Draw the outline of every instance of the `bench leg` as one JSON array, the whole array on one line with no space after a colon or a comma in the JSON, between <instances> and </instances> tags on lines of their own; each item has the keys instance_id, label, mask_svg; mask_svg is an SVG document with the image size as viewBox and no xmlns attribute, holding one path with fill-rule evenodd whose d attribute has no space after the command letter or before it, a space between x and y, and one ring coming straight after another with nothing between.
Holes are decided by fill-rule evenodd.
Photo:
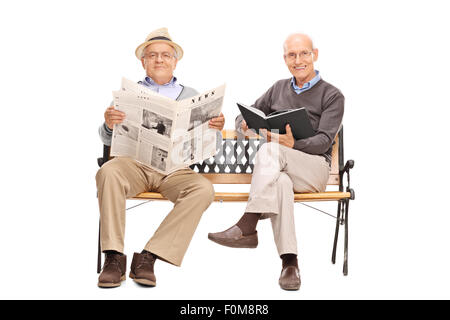
<instances>
[{"instance_id":1,"label":"bench leg","mask_svg":"<svg viewBox=\"0 0 450 320\"><path fill-rule=\"evenodd\" d=\"M99 221L99 227L98 244L98 249L97 266L97 273L99 274L101 270L101 261L102 260L101 253L102 255L101 251L100 236L100 228L101 226Z\"/></svg>"},{"instance_id":2,"label":"bench leg","mask_svg":"<svg viewBox=\"0 0 450 320\"><path fill-rule=\"evenodd\" d=\"M336 251L338 239L339 230L340 222L341 206L342 202L340 199L338 202L338 206L336 222L335 234L334 239L332 255L332 264L335 264L336 260Z\"/></svg>"},{"instance_id":3,"label":"bench leg","mask_svg":"<svg viewBox=\"0 0 450 320\"><path fill-rule=\"evenodd\" d=\"M343 270L344 276L347 276L348 274L348 228L348 213L349 203L349 199L346 199L345 212L345 230L344 249L344 261Z\"/></svg>"}]
</instances>

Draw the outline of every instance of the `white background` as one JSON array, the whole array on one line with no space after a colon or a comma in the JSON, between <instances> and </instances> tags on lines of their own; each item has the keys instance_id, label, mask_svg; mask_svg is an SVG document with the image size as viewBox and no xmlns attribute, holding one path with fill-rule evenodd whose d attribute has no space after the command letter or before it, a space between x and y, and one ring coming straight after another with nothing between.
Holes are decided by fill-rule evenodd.
<instances>
[{"instance_id":1,"label":"white background","mask_svg":"<svg viewBox=\"0 0 450 320\"><path fill-rule=\"evenodd\" d=\"M2 2L0 10L1 151L0 287L0 298L175 299L243 299L450 298L450 282L448 186L448 128L449 20L445 1L146 1L24 1ZM277 80L290 76L282 58L282 43L290 32L310 33L319 51L318 69L324 79L342 90L346 98L345 124L345 158L356 160L351 182L357 199L350 204L349 276L342 276L343 242L339 243L337 265L330 264L334 224L333 218L296 204L296 220L302 287L298 292L283 292L277 284L282 261L277 257L269 220L259 223L260 246L253 250L224 248L207 240L207 232L223 231L240 218L245 203L214 204L205 212L180 269L159 261L155 265L158 286L151 289L140 287L128 279L119 289L107 290L97 288L96 262L98 215L95 181L96 159L103 151L97 132L113 90L118 89L122 75L137 81L145 75L133 51L153 29L167 26L173 39L183 47L185 54L175 73L180 82L202 91L227 82L224 109L226 128L233 128L237 100L250 105ZM140 251L172 206L169 202L147 204L128 212L126 250L130 263L134 251ZM316 205L334 214L335 206L331 204Z\"/></svg>"}]
</instances>

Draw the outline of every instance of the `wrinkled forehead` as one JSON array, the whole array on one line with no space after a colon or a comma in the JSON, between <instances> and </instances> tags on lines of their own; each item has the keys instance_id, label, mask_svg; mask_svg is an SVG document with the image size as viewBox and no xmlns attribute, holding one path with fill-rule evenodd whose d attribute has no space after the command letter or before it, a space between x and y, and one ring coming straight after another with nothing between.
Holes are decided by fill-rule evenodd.
<instances>
[{"instance_id":1,"label":"wrinkled forehead","mask_svg":"<svg viewBox=\"0 0 450 320\"><path fill-rule=\"evenodd\" d=\"M302 35L295 35L297 36L292 36L285 40L284 48L286 53L290 52L307 51L312 51L313 49L313 45L312 41L309 37Z\"/></svg>"},{"instance_id":2,"label":"wrinkled forehead","mask_svg":"<svg viewBox=\"0 0 450 320\"><path fill-rule=\"evenodd\" d=\"M153 52L175 52L175 49L171 46L168 44L164 42L157 42L149 45L144 49L144 53Z\"/></svg>"}]
</instances>

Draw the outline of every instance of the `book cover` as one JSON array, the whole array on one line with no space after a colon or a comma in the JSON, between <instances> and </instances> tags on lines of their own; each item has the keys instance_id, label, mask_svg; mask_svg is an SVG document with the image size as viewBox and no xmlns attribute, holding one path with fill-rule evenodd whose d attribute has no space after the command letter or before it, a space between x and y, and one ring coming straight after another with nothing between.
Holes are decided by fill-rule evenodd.
<instances>
[{"instance_id":1,"label":"book cover","mask_svg":"<svg viewBox=\"0 0 450 320\"><path fill-rule=\"evenodd\" d=\"M277 130L279 134L286 134L285 128L288 123L290 125L293 135L296 140L303 139L313 136L315 132L309 120L309 117L305 108L304 107L300 108L277 111L266 116L262 111L253 107L246 106L240 103L237 103L243 117L250 129L254 129L258 133L260 129Z\"/></svg>"}]
</instances>

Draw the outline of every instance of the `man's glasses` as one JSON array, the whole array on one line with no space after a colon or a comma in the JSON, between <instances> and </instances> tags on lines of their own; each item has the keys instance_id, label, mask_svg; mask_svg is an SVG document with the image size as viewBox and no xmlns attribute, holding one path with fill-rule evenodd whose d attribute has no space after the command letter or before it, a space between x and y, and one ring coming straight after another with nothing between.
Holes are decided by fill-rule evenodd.
<instances>
[{"instance_id":1,"label":"man's glasses","mask_svg":"<svg viewBox=\"0 0 450 320\"><path fill-rule=\"evenodd\" d=\"M285 55L285 56L288 60L293 61L297 59L297 55L300 59L306 60L310 59L312 57L313 53L312 51L303 51L297 54L292 52Z\"/></svg>"},{"instance_id":2,"label":"man's glasses","mask_svg":"<svg viewBox=\"0 0 450 320\"><path fill-rule=\"evenodd\" d=\"M173 58L174 56L174 55L168 52L164 52L160 53L156 52L149 52L143 57L146 58L147 58L151 60L157 60L159 56L164 60L167 61Z\"/></svg>"}]
</instances>

